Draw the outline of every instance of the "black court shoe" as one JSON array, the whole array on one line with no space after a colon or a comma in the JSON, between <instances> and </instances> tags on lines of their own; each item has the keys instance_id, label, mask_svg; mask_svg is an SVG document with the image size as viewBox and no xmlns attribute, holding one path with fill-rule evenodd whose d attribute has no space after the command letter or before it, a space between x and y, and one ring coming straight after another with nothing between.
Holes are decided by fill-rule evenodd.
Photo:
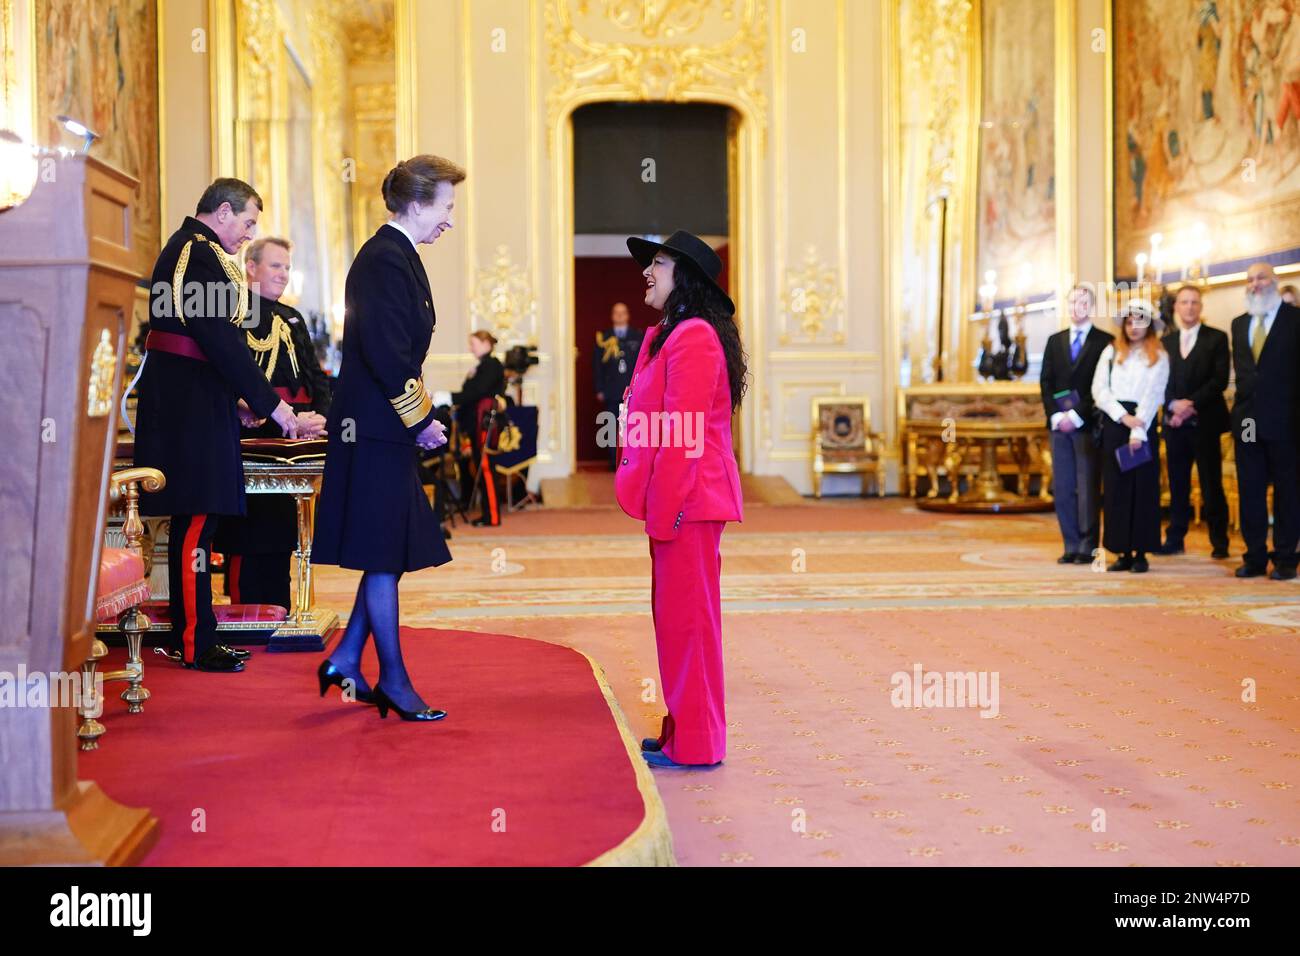
<instances>
[{"instance_id":1,"label":"black court shoe","mask_svg":"<svg viewBox=\"0 0 1300 956\"><path fill-rule=\"evenodd\" d=\"M1107 567L1107 572L1117 572L1130 571L1134 565L1134 560L1132 556L1128 554L1124 554L1113 563Z\"/></svg>"},{"instance_id":2,"label":"black court shoe","mask_svg":"<svg viewBox=\"0 0 1300 956\"><path fill-rule=\"evenodd\" d=\"M346 680L355 680L337 668L330 660L326 659L321 664L317 672L320 691L320 696L323 697L330 686L338 686L346 698L348 691L344 686ZM354 698L357 702L370 704L375 702L373 691L363 691L357 690L354 685L352 692Z\"/></svg>"},{"instance_id":3,"label":"black court shoe","mask_svg":"<svg viewBox=\"0 0 1300 956\"><path fill-rule=\"evenodd\" d=\"M418 711L408 711L398 706L378 685L373 692L374 702L378 708L381 719L385 719L390 709L396 712L403 721L434 721L441 720L447 716L445 711L429 708Z\"/></svg>"},{"instance_id":4,"label":"black court shoe","mask_svg":"<svg viewBox=\"0 0 1300 956\"><path fill-rule=\"evenodd\" d=\"M241 661L245 661L249 660L251 656L251 652L245 649L239 648L235 648L226 644L218 644L217 647L231 656Z\"/></svg>"}]
</instances>

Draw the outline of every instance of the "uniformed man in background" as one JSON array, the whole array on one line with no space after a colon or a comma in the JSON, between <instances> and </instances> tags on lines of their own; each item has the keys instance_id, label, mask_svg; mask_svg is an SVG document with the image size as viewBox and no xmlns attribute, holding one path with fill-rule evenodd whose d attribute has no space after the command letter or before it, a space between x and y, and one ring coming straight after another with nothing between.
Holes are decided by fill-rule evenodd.
<instances>
[{"instance_id":1,"label":"uniformed man in background","mask_svg":"<svg viewBox=\"0 0 1300 956\"><path fill-rule=\"evenodd\" d=\"M611 309L611 328L605 332L596 332L596 347L593 358L595 387L598 400L606 411L617 417L624 393L630 382L643 338L643 332L630 327L630 312L626 304L617 301ZM611 471L616 465L617 447L613 445L609 448Z\"/></svg>"},{"instance_id":2,"label":"uniformed man in background","mask_svg":"<svg viewBox=\"0 0 1300 956\"><path fill-rule=\"evenodd\" d=\"M143 515L170 516L168 556L172 642L187 667L212 672L242 671L247 653L219 644L211 598L211 546L219 515L244 515L245 499L237 403L242 399L254 417L273 420L285 436L296 437L299 422L291 406L277 395L247 347L248 303L243 271L234 256L253 235L263 203L251 186L237 179L217 179L204 191L195 211L168 240L156 262L150 285L150 330L138 382L134 464L161 469L167 480L164 490L140 496Z\"/></svg>"},{"instance_id":3,"label":"uniformed man in background","mask_svg":"<svg viewBox=\"0 0 1300 956\"><path fill-rule=\"evenodd\" d=\"M318 361L303 315L280 300L290 280L292 244L285 238L269 237L252 241L245 254L246 276L250 293L250 320L254 323L246 331L247 346L277 395L292 406L298 418L298 438L323 438L330 393L329 382ZM296 501L289 495L257 494L248 496L246 517L222 520L213 547L226 556L226 579L232 603L277 605L291 609L291 558L298 546ZM282 434L276 423L251 419L252 412L241 412L243 438L276 438Z\"/></svg>"}]
</instances>

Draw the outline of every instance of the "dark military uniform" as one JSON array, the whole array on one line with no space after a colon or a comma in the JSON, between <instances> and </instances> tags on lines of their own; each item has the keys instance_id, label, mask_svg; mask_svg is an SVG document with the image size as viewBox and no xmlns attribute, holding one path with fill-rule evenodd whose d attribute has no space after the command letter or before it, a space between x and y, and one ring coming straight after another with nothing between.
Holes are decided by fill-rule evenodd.
<instances>
[{"instance_id":1,"label":"dark military uniform","mask_svg":"<svg viewBox=\"0 0 1300 956\"><path fill-rule=\"evenodd\" d=\"M210 557L217 516L244 514L245 500L237 400L241 397L258 417L269 417L281 401L248 351L241 323L246 320L247 302L242 267L221 248L215 233L198 220L188 216L162 249L151 278L150 327L145 364L139 379L134 464L161 469L167 480L163 491L141 494L142 514L171 517L168 558L173 645L190 664L216 643L216 623L211 604Z\"/></svg>"},{"instance_id":2,"label":"dark military uniform","mask_svg":"<svg viewBox=\"0 0 1300 956\"><path fill-rule=\"evenodd\" d=\"M227 583L233 604L268 604L291 608L291 557L298 547L296 502L292 496L276 494L248 495L246 517L222 520L214 540L214 549L227 557ZM245 331L248 347L276 393L297 412L312 411L325 415L329 405L329 382L319 363L303 315L290 306L255 295L251 296L251 315L258 323ZM257 427L241 429L243 437L281 438L282 432L272 420Z\"/></svg>"},{"instance_id":3,"label":"dark military uniform","mask_svg":"<svg viewBox=\"0 0 1300 956\"><path fill-rule=\"evenodd\" d=\"M427 274L413 244L400 230L385 224L359 249L344 286L346 311L341 366L328 416L328 448L316 518L312 563L397 574L451 561L439 524L421 484L416 439L434 417L432 402L423 383L421 371L436 321Z\"/></svg>"},{"instance_id":4,"label":"dark military uniform","mask_svg":"<svg viewBox=\"0 0 1300 956\"><path fill-rule=\"evenodd\" d=\"M617 416L623 396L630 383L645 333L628 325L621 338L613 328L596 334L596 346L593 356L594 380L596 392L603 395L606 410ZM612 445L609 449L611 465L615 464L618 448Z\"/></svg>"}]
</instances>

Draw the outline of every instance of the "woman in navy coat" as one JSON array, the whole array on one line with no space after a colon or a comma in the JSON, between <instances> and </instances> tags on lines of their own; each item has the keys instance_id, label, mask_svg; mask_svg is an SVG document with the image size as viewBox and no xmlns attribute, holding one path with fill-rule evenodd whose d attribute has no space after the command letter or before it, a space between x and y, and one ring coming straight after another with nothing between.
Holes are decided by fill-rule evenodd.
<instances>
[{"instance_id":1,"label":"woman in navy coat","mask_svg":"<svg viewBox=\"0 0 1300 956\"><path fill-rule=\"evenodd\" d=\"M447 442L444 428L433 416L432 402L422 380L422 368L436 321L428 279L416 249L418 243L431 243L452 226L453 187L466 177L462 168L440 157L424 155L399 163L383 181L383 196L392 218L360 248L346 279L342 362L327 424L329 440L317 513L312 562L364 571L343 639L318 671L321 695L333 684L358 700L378 705L381 718L392 708L405 720L439 720L446 714L427 705L415 690L406 671L399 642L398 581L403 573L450 562L451 556L420 480L417 448L433 449ZM362 651L370 633L374 635L381 671L373 691L360 672Z\"/></svg>"}]
</instances>

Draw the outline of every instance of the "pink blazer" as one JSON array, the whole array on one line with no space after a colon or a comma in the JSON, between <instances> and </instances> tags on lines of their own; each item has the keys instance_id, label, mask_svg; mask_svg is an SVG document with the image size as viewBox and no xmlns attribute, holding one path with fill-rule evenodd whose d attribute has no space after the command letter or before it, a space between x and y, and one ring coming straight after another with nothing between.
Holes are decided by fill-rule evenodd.
<instances>
[{"instance_id":1,"label":"pink blazer","mask_svg":"<svg viewBox=\"0 0 1300 956\"><path fill-rule=\"evenodd\" d=\"M705 319L692 318L678 324L653 360L648 360L651 344L662 329L661 325L648 330L637 359L631 384L624 394L625 410L616 477L616 497L623 510L633 518L644 519L647 535L658 540L673 540L682 521L739 521L743 519L740 479L732 447L730 387L724 354L717 334Z\"/></svg>"}]
</instances>

